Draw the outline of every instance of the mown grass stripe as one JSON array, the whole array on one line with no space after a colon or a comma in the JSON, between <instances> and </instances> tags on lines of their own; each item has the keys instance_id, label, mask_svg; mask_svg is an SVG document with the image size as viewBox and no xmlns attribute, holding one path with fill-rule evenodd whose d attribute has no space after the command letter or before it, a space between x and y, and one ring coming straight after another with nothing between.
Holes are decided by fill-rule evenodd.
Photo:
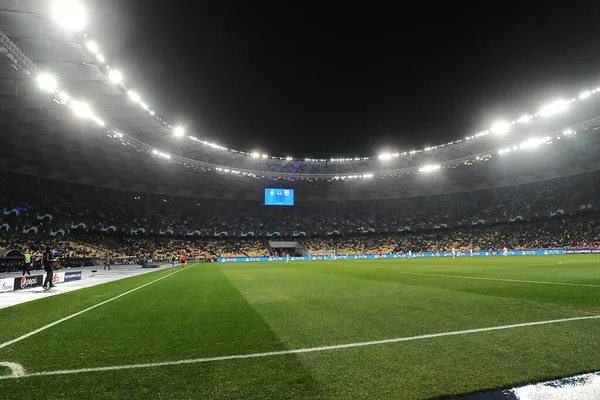
<instances>
[{"instance_id":1,"label":"mown grass stripe","mask_svg":"<svg viewBox=\"0 0 600 400\"><path fill-rule=\"evenodd\" d=\"M4 348L18 342L30 337L34 335L57 325L94 309L108 303L134 292L168 277L178 273L185 269L179 269L179 270L163 276L147 283L142 285L116 296L82 310L73 314L67 316L49 324L30 332L9 341L0 344L0 349Z\"/></svg>"},{"instance_id":2,"label":"mown grass stripe","mask_svg":"<svg viewBox=\"0 0 600 400\"><path fill-rule=\"evenodd\" d=\"M600 285L590 284L575 283L561 282L541 281L531 280L523 280L503 278L482 277L466 276L459 275L437 274L421 273L403 272L399 272L399 274L408 275L420 276L441 277L445 278L466 279L508 282L518 283L537 284L557 285L566 286L587 287L600 288Z\"/></svg>"},{"instance_id":3,"label":"mown grass stripe","mask_svg":"<svg viewBox=\"0 0 600 400\"><path fill-rule=\"evenodd\" d=\"M45 371L19 375L14 375L0 376L0 380L24 378L42 376L77 374L81 373L115 371L124 370L170 366L213 362L267 357L310 353L352 348L372 346L436 338L494 331L506 330L527 327L579 321L600 319L600 315L576 317L543 321L538 321L473 329L429 334L407 337L352 343L306 348L257 353L223 356L182 360L139 364L122 365L88 368L84 368L67 370Z\"/></svg>"}]
</instances>

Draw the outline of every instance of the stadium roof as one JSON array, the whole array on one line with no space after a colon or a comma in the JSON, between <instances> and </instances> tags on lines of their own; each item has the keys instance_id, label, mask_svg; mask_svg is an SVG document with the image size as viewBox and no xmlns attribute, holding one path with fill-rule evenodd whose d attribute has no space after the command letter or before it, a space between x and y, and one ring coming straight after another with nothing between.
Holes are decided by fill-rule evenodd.
<instances>
[{"instance_id":1,"label":"stadium roof","mask_svg":"<svg viewBox=\"0 0 600 400\"><path fill-rule=\"evenodd\" d=\"M392 184L387 178L387 187L406 187L412 175L452 168L455 179L446 179L446 184L454 182L453 188L472 189L509 181L498 175L507 175L508 169L496 170L494 159L501 156L510 156L513 165L525 164L542 151L532 152L536 147L554 147L562 139L569 139L577 132L579 144L546 151L552 153L552 163L541 173L519 170L521 180L547 179L565 174L568 170L576 172L595 168L593 164L570 167L569 163L578 163L597 146L594 135L584 140L579 138L598 126L600 112L589 106L600 93L600 88L576 94L565 94L565 100L553 101L521 116L493 122L488 130L427 149L392 150L373 157L355 157L321 160L279 157L228 149L204 140L201 133L188 132L162 119L117 70L118 60L112 60L109 48L102 48L102 37L67 28L57 20L53 7L59 3L45 0L0 0L0 26L2 30L0 54L0 94L2 98L0 164L1 169L92 185L118 187L136 191L154 191L160 186L179 187L181 193L195 193L182 187L192 185L213 189L230 180L260 178L290 181L377 181L381 178L405 177ZM103 5L101 1L84 2L87 19L94 15L94 9ZM78 16L76 11L67 25L77 29ZM62 0L70 11L76 0ZM430 193L416 187L408 192L419 194ZM447 191L440 186L431 193Z\"/></svg>"}]
</instances>

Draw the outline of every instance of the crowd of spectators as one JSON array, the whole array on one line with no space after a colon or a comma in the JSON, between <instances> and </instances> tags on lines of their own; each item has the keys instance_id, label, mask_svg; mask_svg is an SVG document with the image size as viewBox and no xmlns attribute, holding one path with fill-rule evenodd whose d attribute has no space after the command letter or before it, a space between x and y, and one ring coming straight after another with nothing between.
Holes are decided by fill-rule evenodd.
<instances>
[{"instance_id":1,"label":"crowd of spectators","mask_svg":"<svg viewBox=\"0 0 600 400\"><path fill-rule=\"evenodd\" d=\"M586 215L573 218L557 218L541 221L488 226L478 226L462 228L387 235L377 235L370 239L364 254L383 254L415 252L447 252L454 248L461 251L494 251L506 247L510 249L542 249L583 248L600 246L600 214ZM356 238L357 243L362 243L362 239Z\"/></svg>"},{"instance_id":2,"label":"crowd of spectators","mask_svg":"<svg viewBox=\"0 0 600 400\"><path fill-rule=\"evenodd\" d=\"M0 184L0 247L40 252L51 245L67 257L109 258L141 256L154 259L168 260L183 254L190 258L209 259L220 257L261 257L270 255L267 237L309 238L302 241L310 254L376 254L407 251L446 251L452 248L480 250L500 247L519 248L537 248L598 245L597 213L600 196L600 185L593 173L555 181L425 198L338 202L300 203L294 207L270 207L236 201L221 201L213 200L189 201L125 196L107 197L4 183ZM144 228L144 232L132 237L130 229ZM36 227L38 235L27 235L30 227ZM84 222L87 228L82 230L73 228ZM116 232L100 229L115 225Z\"/></svg>"},{"instance_id":3,"label":"crowd of spectators","mask_svg":"<svg viewBox=\"0 0 600 400\"><path fill-rule=\"evenodd\" d=\"M310 255L352 255L433 252L447 252L454 248L461 251L494 251L506 247L510 249L552 249L600 246L600 213L588 213L572 217L562 217L532 222L519 222L507 224L472 226L450 229L343 236L317 237L304 238L301 242ZM220 257L267 257L274 254L269 251L269 240L252 238L179 238L152 236L106 235L73 235L68 238L51 238L18 234L0 235L0 249L29 250L37 259L46 247L54 248L64 257L84 257L102 260L118 258L122 259L141 258L158 261L171 261L183 254L194 260L214 260Z\"/></svg>"},{"instance_id":4,"label":"crowd of spectators","mask_svg":"<svg viewBox=\"0 0 600 400\"><path fill-rule=\"evenodd\" d=\"M112 198L67 192L57 192L47 188L0 184L0 224L7 223L9 227L0 229L21 230L26 226L48 227L69 229L72 224L84 223L90 228L114 226L121 231L139 227L152 232L168 231L199 231L206 236L221 232L304 232L308 233L338 231L343 233L365 231L370 229L391 230L405 226L456 224L483 220L489 223L516 217L546 216L558 210L567 211L598 204L600 197L600 183L593 174L585 174L556 183L540 183L463 193L436 196L428 198L308 203L299 202L295 207L266 207L256 203L211 200L191 201L135 197L123 195Z\"/></svg>"}]
</instances>

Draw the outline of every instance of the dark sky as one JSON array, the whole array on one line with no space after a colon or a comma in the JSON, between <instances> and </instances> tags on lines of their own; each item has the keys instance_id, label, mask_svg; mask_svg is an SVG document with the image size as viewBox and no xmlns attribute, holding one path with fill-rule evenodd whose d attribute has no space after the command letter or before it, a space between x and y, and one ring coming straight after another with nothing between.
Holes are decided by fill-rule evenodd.
<instances>
[{"instance_id":1,"label":"dark sky","mask_svg":"<svg viewBox=\"0 0 600 400\"><path fill-rule=\"evenodd\" d=\"M558 96L571 96L600 83L600 2L547 2L529 6L517 1L489 2L471 6L453 2L396 2L396 7L376 7L376 2L360 2L374 7L340 8L341 3L269 2L225 2L132 0L105 3L103 23L94 22L101 43L108 43L107 55L112 64L124 65L127 82L135 82L149 102L173 123L181 121L199 136L229 147L249 151L256 149L271 155L305 157L338 157L377 154L384 150L402 151L438 144L486 129L495 117L516 118L523 111L535 112L540 105Z\"/></svg>"}]
</instances>

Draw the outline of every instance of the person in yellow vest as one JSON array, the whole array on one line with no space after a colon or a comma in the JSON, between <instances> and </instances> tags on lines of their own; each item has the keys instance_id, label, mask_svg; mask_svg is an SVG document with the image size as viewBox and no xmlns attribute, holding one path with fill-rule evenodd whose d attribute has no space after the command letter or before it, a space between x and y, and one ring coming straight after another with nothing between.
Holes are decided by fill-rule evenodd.
<instances>
[{"instance_id":1,"label":"person in yellow vest","mask_svg":"<svg viewBox=\"0 0 600 400\"><path fill-rule=\"evenodd\" d=\"M31 275L30 271L31 267L31 255L29 251L30 250L26 250L24 254L24 259L23 266L22 270L23 270L22 274L24 277L26 273L29 275Z\"/></svg>"}]
</instances>

